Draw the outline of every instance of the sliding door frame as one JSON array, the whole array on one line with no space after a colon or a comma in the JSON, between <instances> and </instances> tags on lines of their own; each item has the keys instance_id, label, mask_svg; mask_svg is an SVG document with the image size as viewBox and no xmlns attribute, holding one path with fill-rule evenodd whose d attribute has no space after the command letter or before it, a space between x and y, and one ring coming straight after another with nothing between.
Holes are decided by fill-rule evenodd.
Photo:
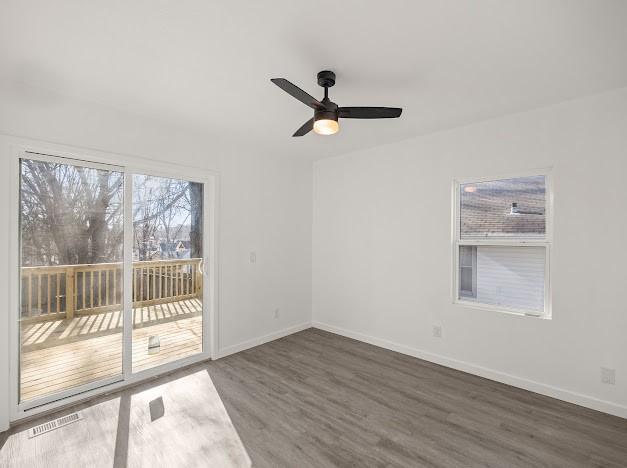
<instances>
[{"instance_id":1,"label":"sliding door frame","mask_svg":"<svg viewBox=\"0 0 627 468\"><path fill-rule=\"evenodd\" d=\"M36 142L11 145L10 203L11 217L9 221L10 237L8 257L9 275L9 341L10 361L9 370L10 418L12 422L46 412L158 376L196 362L217 358L219 331L218 211L219 173L209 170L155 161L137 157ZM20 222L20 167L19 162L22 158L82 165L89 167L123 172L124 176L124 185L123 326L122 374L62 391L52 395L19 403L20 367L20 273ZM197 354L134 373L132 369L132 261L133 232L132 227L132 174L182 179L203 184L203 292L202 351Z\"/></svg>"}]
</instances>

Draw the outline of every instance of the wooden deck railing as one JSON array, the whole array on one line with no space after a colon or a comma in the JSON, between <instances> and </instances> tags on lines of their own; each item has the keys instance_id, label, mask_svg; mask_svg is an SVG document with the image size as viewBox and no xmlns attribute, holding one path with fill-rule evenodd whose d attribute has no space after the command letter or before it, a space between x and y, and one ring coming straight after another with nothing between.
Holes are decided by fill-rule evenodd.
<instances>
[{"instance_id":1,"label":"wooden deck railing","mask_svg":"<svg viewBox=\"0 0 627 468\"><path fill-rule=\"evenodd\" d=\"M31 320L71 318L76 314L90 314L121 308L123 284L122 277L122 263L103 263L97 264L62 265L56 266L22 267L22 289L21 314L22 320ZM132 285L133 307L177 301L197 297L201 291L202 283L202 275L200 269L201 258L133 262Z\"/></svg>"}]
</instances>

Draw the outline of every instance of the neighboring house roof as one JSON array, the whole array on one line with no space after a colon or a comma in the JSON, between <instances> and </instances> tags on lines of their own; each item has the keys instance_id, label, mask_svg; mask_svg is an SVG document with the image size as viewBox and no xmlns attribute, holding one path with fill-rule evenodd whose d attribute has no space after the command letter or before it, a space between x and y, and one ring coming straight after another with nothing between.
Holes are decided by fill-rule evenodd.
<instances>
[{"instance_id":1,"label":"neighboring house roof","mask_svg":"<svg viewBox=\"0 0 627 468\"><path fill-rule=\"evenodd\" d=\"M179 249L190 249L191 247L191 241L187 240L180 240L182 241L178 241L176 248Z\"/></svg>"},{"instance_id":2,"label":"neighboring house roof","mask_svg":"<svg viewBox=\"0 0 627 468\"><path fill-rule=\"evenodd\" d=\"M162 252L174 252L177 247L178 243L176 242L160 242L160 248Z\"/></svg>"},{"instance_id":3,"label":"neighboring house roof","mask_svg":"<svg viewBox=\"0 0 627 468\"><path fill-rule=\"evenodd\" d=\"M191 249L191 241L187 240L177 240L170 242L160 242L160 248L162 252L173 252L177 250L186 249Z\"/></svg>"},{"instance_id":4,"label":"neighboring house roof","mask_svg":"<svg viewBox=\"0 0 627 468\"><path fill-rule=\"evenodd\" d=\"M461 184L460 189L460 222L462 238L511 237L515 235L524 236L536 236L545 234L545 176L533 176L520 178L483 182L471 184Z\"/></svg>"}]
</instances>

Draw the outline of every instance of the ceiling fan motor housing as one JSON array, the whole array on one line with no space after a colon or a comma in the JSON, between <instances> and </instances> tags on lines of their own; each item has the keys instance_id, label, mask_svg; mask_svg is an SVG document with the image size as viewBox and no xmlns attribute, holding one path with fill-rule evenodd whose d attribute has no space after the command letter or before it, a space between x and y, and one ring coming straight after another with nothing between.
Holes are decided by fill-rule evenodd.
<instances>
[{"instance_id":1,"label":"ceiling fan motor housing","mask_svg":"<svg viewBox=\"0 0 627 468\"><path fill-rule=\"evenodd\" d=\"M327 88L334 86L336 78L335 72L325 70L318 72L317 77L317 81L319 86Z\"/></svg>"},{"instance_id":2,"label":"ceiling fan motor housing","mask_svg":"<svg viewBox=\"0 0 627 468\"><path fill-rule=\"evenodd\" d=\"M323 108L314 110L314 121L323 120L338 120L338 105L326 98L321 101L325 107Z\"/></svg>"}]
</instances>

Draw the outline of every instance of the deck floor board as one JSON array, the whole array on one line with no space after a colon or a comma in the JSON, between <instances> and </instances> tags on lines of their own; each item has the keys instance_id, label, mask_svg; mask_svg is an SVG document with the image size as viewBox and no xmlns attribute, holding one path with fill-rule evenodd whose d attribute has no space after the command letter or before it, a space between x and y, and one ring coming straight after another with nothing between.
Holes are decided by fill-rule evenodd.
<instances>
[{"instance_id":1,"label":"deck floor board","mask_svg":"<svg viewBox=\"0 0 627 468\"><path fill-rule=\"evenodd\" d=\"M20 370L21 382L21 401L28 400L98 380L118 376L122 371L122 318L119 309L98 314L79 316L68 319L23 324L21 329L22 349ZM133 370L138 371L201 352L202 348L202 305L197 298L170 303L146 306L134 311L133 346ZM160 336L160 352L153 354L148 353L148 338L153 335Z\"/></svg>"}]
</instances>

